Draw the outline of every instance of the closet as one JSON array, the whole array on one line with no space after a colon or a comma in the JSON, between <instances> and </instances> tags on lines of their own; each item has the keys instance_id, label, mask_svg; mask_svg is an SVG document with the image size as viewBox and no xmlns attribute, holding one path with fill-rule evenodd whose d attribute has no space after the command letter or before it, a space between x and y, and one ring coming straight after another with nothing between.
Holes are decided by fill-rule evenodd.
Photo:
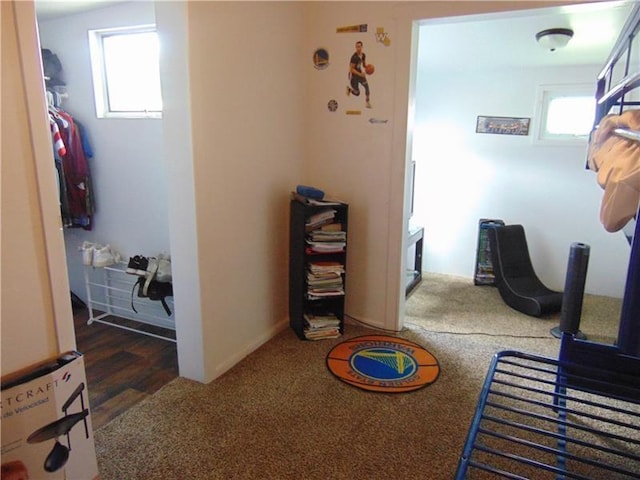
<instances>
[{"instance_id":1,"label":"closet","mask_svg":"<svg viewBox=\"0 0 640 480\"><path fill-rule=\"evenodd\" d=\"M153 256L161 253L170 254L167 193L168 185L166 162L164 156L162 118L97 118L88 34L90 30L136 25L155 24L155 10L153 2L125 2L62 17L38 19L41 48L50 51L60 59L62 71L56 83L63 82L67 97L62 99L62 108L81 126L93 155L87 160L91 184L86 186L90 202L90 220L84 228L64 228L70 289L86 302L85 275L82 254L82 246L84 242L110 246L113 252L119 254L123 263L135 255Z\"/></svg>"},{"instance_id":2,"label":"closet","mask_svg":"<svg viewBox=\"0 0 640 480\"><path fill-rule=\"evenodd\" d=\"M87 159L90 180L87 184L90 202L86 225L65 222L64 233L70 289L83 303L93 305L96 311L90 314L95 319L110 308L97 303L114 303L107 298L119 288L117 304L121 309L112 312L119 317L137 317L131 306L132 285L116 285L115 280L134 281L135 277L122 273L130 257L137 255L152 256L170 253L168 210L168 175L164 150L162 118L97 118L88 31L98 29L155 24L155 2L119 2L66 16L40 16L36 2L40 47L56 54L61 64L60 82L64 83L65 96L53 88L48 100L54 107L67 113L78 123L90 146L92 155ZM100 349L104 340L116 339L123 348L98 360L104 364L101 383L107 381L105 376L113 374L117 364L122 383L107 386L89 385L89 394L103 402L111 395L143 388L143 396L162 386L162 381L150 379L156 369L167 369L173 373L160 376L166 381L177 375L177 359L172 304L170 317L165 313L160 302L152 302L155 309L150 316L159 320L152 325L133 323L129 318L118 323L151 332L163 326L163 336L173 337L171 342L96 324L87 325L89 311L77 311L75 316L84 315L82 320L83 336L88 331L100 332L100 340L90 347ZM111 250L120 256L121 263L106 268L83 265L83 242L110 246ZM88 293L87 283L99 284ZM132 334L137 340L121 341ZM156 340L159 344L156 350L151 350ZM140 301L134 292L134 302ZM76 338L79 331L76 319ZM142 311L137 302L136 310Z\"/></svg>"}]
</instances>

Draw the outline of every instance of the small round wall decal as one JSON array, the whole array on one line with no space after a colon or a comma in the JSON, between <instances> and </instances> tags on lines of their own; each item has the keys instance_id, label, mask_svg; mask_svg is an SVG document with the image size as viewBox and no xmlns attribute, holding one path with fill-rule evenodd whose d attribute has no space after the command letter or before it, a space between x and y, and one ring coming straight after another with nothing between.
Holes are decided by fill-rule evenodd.
<instances>
[{"instance_id":1,"label":"small round wall decal","mask_svg":"<svg viewBox=\"0 0 640 480\"><path fill-rule=\"evenodd\" d=\"M347 340L335 346L327 355L326 364L331 373L343 382L358 388L370 391L388 393L401 393L414 391L424 387L436 381L439 375L440 369L437 359L423 347L411 341L397 337L382 335L368 335Z\"/></svg>"},{"instance_id":2,"label":"small round wall decal","mask_svg":"<svg viewBox=\"0 0 640 480\"><path fill-rule=\"evenodd\" d=\"M329 54L327 50L323 48L319 48L314 51L313 59L314 67L317 69L326 69L329 65Z\"/></svg>"},{"instance_id":3,"label":"small round wall decal","mask_svg":"<svg viewBox=\"0 0 640 480\"><path fill-rule=\"evenodd\" d=\"M334 112L338 109L338 102L334 99L333 99L329 101L327 105L329 111Z\"/></svg>"}]
</instances>

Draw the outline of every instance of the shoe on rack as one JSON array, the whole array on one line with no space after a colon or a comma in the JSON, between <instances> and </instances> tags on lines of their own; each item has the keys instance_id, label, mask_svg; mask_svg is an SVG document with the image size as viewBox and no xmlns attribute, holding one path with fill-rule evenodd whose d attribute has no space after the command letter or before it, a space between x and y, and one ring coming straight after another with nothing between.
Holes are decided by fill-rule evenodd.
<instances>
[{"instance_id":1,"label":"shoe on rack","mask_svg":"<svg viewBox=\"0 0 640 480\"><path fill-rule=\"evenodd\" d=\"M102 247L97 246L94 250L93 259L93 267L104 267L112 265L116 262L116 257L112 251L109 245Z\"/></svg>"},{"instance_id":2,"label":"shoe on rack","mask_svg":"<svg viewBox=\"0 0 640 480\"><path fill-rule=\"evenodd\" d=\"M82 253L82 261L83 265L88 266L93 266L93 260L94 252L96 245L85 240L79 249Z\"/></svg>"},{"instance_id":3,"label":"shoe on rack","mask_svg":"<svg viewBox=\"0 0 640 480\"><path fill-rule=\"evenodd\" d=\"M157 272L158 271L159 263L157 258L155 257L149 257L148 261L148 265L146 270L145 275L147 279L154 280Z\"/></svg>"},{"instance_id":4,"label":"shoe on rack","mask_svg":"<svg viewBox=\"0 0 640 480\"><path fill-rule=\"evenodd\" d=\"M169 255L163 254L159 254L157 258L158 264L156 275L156 280L159 282L168 283L172 283L171 260Z\"/></svg>"},{"instance_id":5,"label":"shoe on rack","mask_svg":"<svg viewBox=\"0 0 640 480\"><path fill-rule=\"evenodd\" d=\"M146 257L139 255L133 256L135 257L130 257L127 269L126 268L126 273L141 276L145 276L147 272L148 263L148 259Z\"/></svg>"}]
</instances>

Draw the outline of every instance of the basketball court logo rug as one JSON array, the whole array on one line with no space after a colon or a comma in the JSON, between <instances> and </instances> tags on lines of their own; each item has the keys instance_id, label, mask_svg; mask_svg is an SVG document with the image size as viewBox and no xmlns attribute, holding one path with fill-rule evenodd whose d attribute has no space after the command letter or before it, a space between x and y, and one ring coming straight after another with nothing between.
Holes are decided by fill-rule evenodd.
<instances>
[{"instance_id":1,"label":"basketball court logo rug","mask_svg":"<svg viewBox=\"0 0 640 480\"><path fill-rule=\"evenodd\" d=\"M387 393L401 393L414 391L435 382L438 377L440 369L437 359L420 345L402 338L383 335L369 335L352 338L337 345L327 354L326 363L328 368L338 379L355 387L369 391Z\"/></svg>"}]
</instances>

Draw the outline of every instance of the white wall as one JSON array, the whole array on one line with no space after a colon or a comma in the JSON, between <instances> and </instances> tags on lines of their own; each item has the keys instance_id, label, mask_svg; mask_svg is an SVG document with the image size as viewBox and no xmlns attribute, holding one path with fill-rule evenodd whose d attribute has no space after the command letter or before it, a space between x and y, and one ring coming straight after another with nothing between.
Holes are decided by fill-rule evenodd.
<instances>
[{"instance_id":1,"label":"white wall","mask_svg":"<svg viewBox=\"0 0 640 480\"><path fill-rule=\"evenodd\" d=\"M69 97L63 101L63 109L71 114L85 127L94 155L89 161L95 194L96 211L91 232L80 229L64 229L71 291L86 300L81 253L77 250L84 240L110 245L122 254L124 262L137 253L147 256L170 252L168 213L168 185L167 162L164 150L163 121L159 119L129 119L97 118L94 101L88 35L88 30L155 23L154 2L126 2L110 7L39 22L41 47L51 49L60 59Z\"/></svg>"},{"instance_id":2,"label":"white wall","mask_svg":"<svg viewBox=\"0 0 640 480\"><path fill-rule=\"evenodd\" d=\"M414 158L417 162L415 222L426 227L423 266L425 271L472 277L474 273L479 218L500 218L508 224L520 224L524 226L534 267L541 280L553 289L563 290L570 244L576 241L590 244L591 250L586 292L622 297L630 248L623 234L608 234L598 221L602 191L596 182L595 173L585 169L586 143L576 146L549 146L532 143L538 119L536 105L538 84L593 83L601 66L542 69L513 68L504 70L434 72L428 64L420 64L416 93L416 124L414 132ZM511 136L474 133L477 115L532 117L530 136ZM427 24L421 31L429 35Z\"/></svg>"},{"instance_id":3,"label":"white wall","mask_svg":"<svg viewBox=\"0 0 640 480\"><path fill-rule=\"evenodd\" d=\"M394 62L397 47L390 3L368 4L364 8L356 3L347 2L329 8L326 3L309 4L309 16L313 21L306 44L305 69L311 95L307 98L309 125L309 147L304 159L305 181L326 191L328 196L340 199L349 204L348 252L345 313L352 318L384 328L387 317L385 313L389 300L385 293L387 283L396 280L394 273L387 270L390 177L389 162L391 156L394 106L393 102ZM367 79L371 90L371 109L366 108L363 87L360 96L347 95L349 61L355 50L355 41L362 41L367 62L376 65L376 72ZM314 48L325 47L330 55L328 69L316 70L311 61ZM367 33L337 33L336 28L360 24L367 24ZM391 42L389 46L377 42L374 34L377 27L382 27L390 34ZM338 102L338 111L328 111L327 104L332 98ZM371 118L382 123L370 123ZM361 112L355 115L348 111Z\"/></svg>"},{"instance_id":4,"label":"white wall","mask_svg":"<svg viewBox=\"0 0 640 480\"><path fill-rule=\"evenodd\" d=\"M189 67L188 90L190 94L196 227L197 259L199 271L199 287L202 329L199 333L204 347L204 380L208 381L218 376L286 326L288 306L288 241L289 193L301 179L304 140L306 136L304 102L306 89L302 59L305 55L300 39L304 37L303 5L296 2L183 2L186 9ZM193 256L192 252L173 250L174 257ZM171 231L181 227L172 219ZM161 2L157 9L172 7ZM188 160L172 158L169 162L180 162Z\"/></svg>"},{"instance_id":5,"label":"white wall","mask_svg":"<svg viewBox=\"0 0 640 480\"><path fill-rule=\"evenodd\" d=\"M163 126L172 136L165 136L164 143L169 175L169 218L172 252L178 252L172 258L174 302L176 313L176 329L179 370L182 376L199 380L206 379L204 356L203 322L201 300L203 293L200 288L200 268L197 229L197 213L194 188L194 174L191 120L190 76L187 29L188 28L186 3L162 2L157 5L156 16L162 49L160 62L163 102Z\"/></svg>"}]
</instances>

